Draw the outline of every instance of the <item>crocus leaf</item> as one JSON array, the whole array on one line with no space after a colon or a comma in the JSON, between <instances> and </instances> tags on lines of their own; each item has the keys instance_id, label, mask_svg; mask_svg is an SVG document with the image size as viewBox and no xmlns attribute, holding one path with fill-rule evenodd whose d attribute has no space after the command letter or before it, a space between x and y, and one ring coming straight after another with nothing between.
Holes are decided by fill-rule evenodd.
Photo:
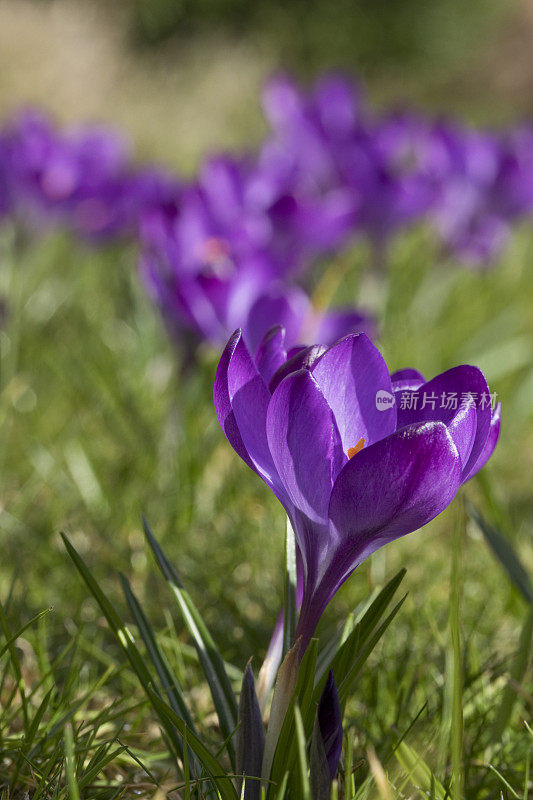
<instances>
[{"instance_id":1,"label":"crocus leaf","mask_svg":"<svg viewBox=\"0 0 533 800\"><path fill-rule=\"evenodd\" d=\"M168 583L194 642L202 668L210 689L222 732L227 742L227 748L233 768L235 768L235 749L232 736L237 724L237 705L235 695L225 669L224 662L201 616L172 566L166 557L151 531L147 522L143 517L145 535L161 571Z\"/></svg>"},{"instance_id":2,"label":"crocus leaf","mask_svg":"<svg viewBox=\"0 0 533 800\"><path fill-rule=\"evenodd\" d=\"M287 719L287 714L294 695L298 673L300 644L298 640L285 657L278 672L271 705L270 716L266 737L262 768L262 777L265 781L270 778L274 755L281 739L280 734Z\"/></svg>"},{"instance_id":3,"label":"crocus leaf","mask_svg":"<svg viewBox=\"0 0 533 800\"><path fill-rule=\"evenodd\" d=\"M289 519L287 518L286 536L285 543L285 582L283 616L283 658L288 651L294 639L294 635L296 628L297 606L297 578L296 555L296 544L295 535Z\"/></svg>"},{"instance_id":4,"label":"crocus leaf","mask_svg":"<svg viewBox=\"0 0 533 800\"><path fill-rule=\"evenodd\" d=\"M249 661L244 673L239 704L236 757L236 768L237 774L245 776L245 785L243 796L243 800L260 800L261 794L261 785L259 780L246 781L246 777L260 778L265 741L265 734L259 705L255 690L253 673Z\"/></svg>"},{"instance_id":5,"label":"crocus leaf","mask_svg":"<svg viewBox=\"0 0 533 800\"><path fill-rule=\"evenodd\" d=\"M374 641L371 637L404 577L407 570L401 569L379 593L345 640L329 663L322 660L320 671L317 675L317 683L315 687L314 700L318 703L325 684L327 671L332 668L336 682L340 686L366 647L369 640ZM372 649L367 652L367 658ZM372 646L376 645L377 639Z\"/></svg>"},{"instance_id":6,"label":"crocus leaf","mask_svg":"<svg viewBox=\"0 0 533 800\"><path fill-rule=\"evenodd\" d=\"M330 800L331 792L331 779L330 772L324 746L317 714L315 720L310 747L310 777L311 797L315 800Z\"/></svg>"},{"instance_id":7,"label":"crocus leaf","mask_svg":"<svg viewBox=\"0 0 533 800\"><path fill-rule=\"evenodd\" d=\"M445 789L432 772L419 753L418 753L404 741L398 744L394 751L396 757L407 777L411 781L413 785L420 789L425 793L431 792L431 796L438 800L446 800L449 796Z\"/></svg>"},{"instance_id":8,"label":"crocus leaf","mask_svg":"<svg viewBox=\"0 0 533 800\"><path fill-rule=\"evenodd\" d=\"M211 754L197 736L190 731L183 720L174 712L172 708L159 697L153 690L149 690L151 701L162 717L178 729L183 737L186 735L188 745L192 749L208 775L210 776L220 795L221 800L237 800L237 795L230 778L224 775L225 770L218 760Z\"/></svg>"},{"instance_id":9,"label":"crocus leaf","mask_svg":"<svg viewBox=\"0 0 533 800\"><path fill-rule=\"evenodd\" d=\"M296 683L292 697L289 703L277 741L270 776L274 785L281 782L285 773L289 773L290 790L299 794L297 759L298 755L297 750L294 709L297 702L300 711L306 739L310 736L317 705L313 701L313 692L318 646L318 639L312 639L305 653L299 668Z\"/></svg>"},{"instance_id":10,"label":"crocus leaf","mask_svg":"<svg viewBox=\"0 0 533 800\"><path fill-rule=\"evenodd\" d=\"M195 732L194 724L179 684L158 644L152 628L145 614L126 577L121 575L121 581L123 589L129 608L146 648L148 656L154 667L159 678L162 691L172 708L186 723L193 733ZM192 751L189 755L189 763L193 768L194 774L199 774L198 766ZM181 738L177 738L180 750L180 755L183 760L183 750L181 744Z\"/></svg>"},{"instance_id":11,"label":"crocus leaf","mask_svg":"<svg viewBox=\"0 0 533 800\"><path fill-rule=\"evenodd\" d=\"M301 713L297 704L294 709L298 763L299 791L294 795L304 800L311 800L311 792L307 765L306 744L306 740Z\"/></svg>"},{"instance_id":12,"label":"crocus leaf","mask_svg":"<svg viewBox=\"0 0 533 800\"><path fill-rule=\"evenodd\" d=\"M339 698L341 703L341 707L344 708L353 686L359 675L364 664L370 655L403 604L407 595L405 595L396 605L364 647L359 651L356 658L352 664L349 671L344 678L339 686Z\"/></svg>"},{"instance_id":13,"label":"crocus leaf","mask_svg":"<svg viewBox=\"0 0 533 800\"><path fill-rule=\"evenodd\" d=\"M467 502L467 509L470 516L476 523L496 558L507 573L512 583L519 591L527 603L533 604L533 588L529 574L517 555L508 538L484 518L472 503Z\"/></svg>"},{"instance_id":14,"label":"crocus leaf","mask_svg":"<svg viewBox=\"0 0 533 800\"><path fill-rule=\"evenodd\" d=\"M90 591L98 603L111 629L140 682L145 692L150 699L154 696L152 675L146 665L145 660L137 648L134 637L131 632L123 622L115 609L102 591L99 585L76 550L64 534L61 534L68 553L74 564ZM167 717L162 718L157 714L177 756L180 756L181 746L177 744L174 728L169 722Z\"/></svg>"},{"instance_id":15,"label":"crocus leaf","mask_svg":"<svg viewBox=\"0 0 533 800\"><path fill-rule=\"evenodd\" d=\"M494 721L491 740L495 742L500 742L512 714L517 697L517 689L523 681L527 671L533 639L533 607L530 607L520 634L517 650L510 669L510 680L503 691L502 698Z\"/></svg>"},{"instance_id":16,"label":"crocus leaf","mask_svg":"<svg viewBox=\"0 0 533 800\"><path fill-rule=\"evenodd\" d=\"M152 628L145 614L126 577L121 575L121 580L124 593L134 620L145 645L150 659L160 679L164 695L169 699L169 703L184 720L190 729L195 733L194 724L177 679L173 673L164 654L160 649Z\"/></svg>"}]
</instances>

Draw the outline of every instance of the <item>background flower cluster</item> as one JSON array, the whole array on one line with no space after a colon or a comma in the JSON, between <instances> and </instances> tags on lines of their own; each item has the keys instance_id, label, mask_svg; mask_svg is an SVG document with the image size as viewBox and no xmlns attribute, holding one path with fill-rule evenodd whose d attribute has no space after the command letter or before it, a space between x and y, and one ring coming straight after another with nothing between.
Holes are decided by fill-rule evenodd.
<instances>
[{"instance_id":1,"label":"background flower cluster","mask_svg":"<svg viewBox=\"0 0 533 800\"><path fill-rule=\"evenodd\" d=\"M257 151L239 155L217 154L203 162L195 179L188 181L160 168L134 165L127 141L116 131L94 125L58 130L44 113L23 111L4 123L0 131L0 216L17 220L26 231L62 227L93 243L128 238L140 244L143 280L174 335L190 328L197 336L221 346L236 327L242 326L252 351L273 322L285 326L288 346L316 341L329 344L348 332L361 331L374 335L375 323L367 314L351 307L323 313L316 310L299 284L319 259L342 252L358 238L369 242L376 267L384 269L391 239L421 220L430 225L445 252L472 266L486 267L503 248L513 225L533 212L533 127L525 125L502 131L474 130L447 120L430 120L410 110L373 114L358 87L343 77L327 74L306 91L284 74L270 79L263 92L263 109L270 129Z\"/></svg>"}]
</instances>

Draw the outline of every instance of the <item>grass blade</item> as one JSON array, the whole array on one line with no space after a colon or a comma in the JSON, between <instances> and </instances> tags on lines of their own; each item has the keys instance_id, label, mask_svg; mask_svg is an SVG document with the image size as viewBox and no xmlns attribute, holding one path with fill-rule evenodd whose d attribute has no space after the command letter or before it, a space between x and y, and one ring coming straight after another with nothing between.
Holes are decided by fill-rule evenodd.
<instances>
[{"instance_id":1,"label":"grass blade","mask_svg":"<svg viewBox=\"0 0 533 800\"><path fill-rule=\"evenodd\" d=\"M154 692L151 688L153 684L152 676L136 646L134 638L129 630L122 621L115 609L103 593L82 559L65 535L61 534L68 553L90 591L97 601L109 625L149 699L153 698ZM167 717L159 717L165 731L175 749L175 754L179 757L181 746L176 741L175 732Z\"/></svg>"},{"instance_id":2,"label":"grass blade","mask_svg":"<svg viewBox=\"0 0 533 800\"><path fill-rule=\"evenodd\" d=\"M179 684L158 644L153 630L145 614L126 577L121 575L121 580L124 593L133 618L145 645L147 652L159 678L162 691L172 708L184 721L192 732L196 732L192 718ZM187 757L195 774L199 774L194 756L191 752ZM183 750L180 739L176 738L180 751L180 757L184 758Z\"/></svg>"},{"instance_id":3,"label":"grass blade","mask_svg":"<svg viewBox=\"0 0 533 800\"><path fill-rule=\"evenodd\" d=\"M512 714L517 695L516 687L522 683L527 670L533 637L533 606L529 611L521 631L518 648L511 667L510 680L504 690L500 706L493 725L491 738L494 743L500 742Z\"/></svg>"},{"instance_id":4,"label":"grass blade","mask_svg":"<svg viewBox=\"0 0 533 800\"><path fill-rule=\"evenodd\" d=\"M232 783L231 777L224 774L224 769L218 760L210 753L197 736L188 729L185 723L161 697L149 689L152 703L162 717L166 717L169 723L175 726L183 737L187 736L187 743L193 751L216 787L222 800L237 800L237 795Z\"/></svg>"},{"instance_id":5,"label":"grass blade","mask_svg":"<svg viewBox=\"0 0 533 800\"><path fill-rule=\"evenodd\" d=\"M69 794L69 800L80 800L79 788L76 776L76 772L74 746L72 725L66 724L64 732L65 764L65 769Z\"/></svg>"},{"instance_id":6,"label":"grass blade","mask_svg":"<svg viewBox=\"0 0 533 800\"><path fill-rule=\"evenodd\" d=\"M327 661L323 659L320 662L320 670L317 676L317 690L314 697L318 701L329 669L333 669L338 686L349 672L355 653L359 653L376 627L406 574L406 569L401 569L378 594L363 615L362 619L356 624L353 630L345 640L331 660Z\"/></svg>"},{"instance_id":7,"label":"grass blade","mask_svg":"<svg viewBox=\"0 0 533 800\"><path fill-rule=\"evenodd\" d=\"M470 516L476 523L496 558L507 573L509 578L528 604L533 604L533 588L530 576L517 555L508 538L486 520L471 502L467 502L467 509Z\"/></svg>"},{"instance_id":8,"label":"grass blade","mask_svg":"<svg viewBox=\"0 0 533 800\"><path fill-rule=\"evenodd\" d=\"M188 629L193 639L203 671L210 688L222 733L227 742L227 749L234 770L235 768L235 747L232 736L237 724L237 705L234 692L226 672L224 662L206 626L188 593L184 588L177 574L159 546L148 525L147 521L143 518L145 534L159 567L167 582L176 600Z\"/></svg>"},{"instance_id":9,"label":"grass blade","mask_svg":"<svg viewBox=\"0 0 533 800\"><path fill-rule=\"evenodd\" d=\"M309 777L307 765L306 746L306 740L300 708L296 705L294 709L298 763L298 767L300 790L297 796L303 800L311 800Z\"/></svg>"}]
</instances>

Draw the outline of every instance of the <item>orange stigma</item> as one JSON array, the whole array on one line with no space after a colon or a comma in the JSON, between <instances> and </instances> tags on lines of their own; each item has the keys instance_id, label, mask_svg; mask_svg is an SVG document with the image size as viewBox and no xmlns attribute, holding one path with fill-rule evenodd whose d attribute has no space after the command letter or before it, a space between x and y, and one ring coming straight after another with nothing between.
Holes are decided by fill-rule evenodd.
<instances>
[{"instance_id":1,"label":"orange stigma","mask_svg":"<svg viewBox=\"0 0 533 800\"><path fill-rule=\"evenodd\" d=\"M365 440L362 436L355 446L348 449L348 458L350 459L363 449L365 445Z\"/></svg>"}]
</instances>

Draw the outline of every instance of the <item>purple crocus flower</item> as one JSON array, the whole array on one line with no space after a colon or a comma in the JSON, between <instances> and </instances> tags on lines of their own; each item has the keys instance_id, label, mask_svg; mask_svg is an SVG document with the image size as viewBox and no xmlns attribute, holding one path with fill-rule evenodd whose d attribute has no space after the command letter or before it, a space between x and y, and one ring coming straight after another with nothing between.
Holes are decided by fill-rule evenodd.
<instances>
[{"instance_id":1,"label":"purple crocus flower","mask_svg":"<svg viewBox=\"0 0 533 800\"><path fill-rule=\"evenodd\" d=\"M261 345L254 361L239 330L229 340L218 367L214 389L215 408L222 430L237 453L271 488L285 508L295 532L303 570L303 596L296 636L301 636L304 651L328 602L357 566L381 546L425 525L447 507L461 486L481 468L493 451L499 434L500 408L491 413L488 387L481 370L470 366L455 367L427 382L413 369L390 375L383 358L365 334L349 335L329 348L309 348L294 357L292 365L281 363L267 385ZM271 365L283 351L283 336L269 336L268 352Z\"/></svg>"}]
</instances>

